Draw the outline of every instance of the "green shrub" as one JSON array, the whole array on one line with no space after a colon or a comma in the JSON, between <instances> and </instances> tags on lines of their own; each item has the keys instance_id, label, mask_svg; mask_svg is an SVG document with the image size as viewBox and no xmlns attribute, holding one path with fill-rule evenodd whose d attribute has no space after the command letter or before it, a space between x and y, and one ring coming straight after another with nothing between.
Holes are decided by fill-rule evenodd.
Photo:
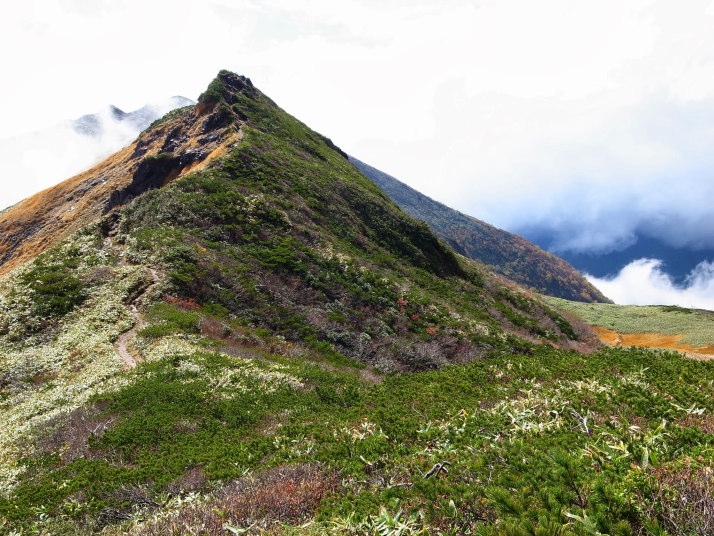
<instances>
[{"instance_id":1,"label":"green shrub","mask_svg":"<svg viewBox=\"0 0 714 536\"><path fill-rule=\"evenodd\" d=\"M72 273L77 264L70 258L65 263L46 263L42 260L35 261L31 269L21 277L21 282L29 288L32 301L32 309L33 315L42 319L53 319L65 315L82 302L86 298L85 285Z\"/></svg>"},{"instance_id":2,"label":"green shrub","mask_svg":"<svg viewBox=\"0 0 714 536\"><path fill-rule=\"evenodd\" d=\"M139 332L141 336L149 338L159 338L174 333L198 333L201 316L198 312L181 310L175 305L161 302L153 305L146 311L146 317L150 324Z\"/></svg>"}]
</instances>

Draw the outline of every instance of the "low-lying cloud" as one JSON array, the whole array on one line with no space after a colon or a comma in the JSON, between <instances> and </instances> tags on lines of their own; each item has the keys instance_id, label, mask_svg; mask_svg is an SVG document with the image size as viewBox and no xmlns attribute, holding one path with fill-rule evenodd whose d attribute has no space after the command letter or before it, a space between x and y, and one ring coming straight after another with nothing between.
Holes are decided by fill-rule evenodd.
<instances>
[{"instance_id":1,"label":"low-lying cloud","mask_svg":"<svg viewBox=\"0 0 714 536\"><path fill-rule=\"evenodd\" d=\"M0 159L3 163L3 187L0 193L0 211L44 189L52 186L89 168L114 152L132 142L148 123L176 107L186 103L185 99L173 97L160 103L147 106L132 114L122 116L117 110L107 107L92 116L84 116L84 131L76 127L81 120L63 122L51 127L0 141Z\"/></svg>"},{"instance_id":2,"label":"low-lying cloud","mask_svg":"<svg viewBox=\"0 0 714 536\"><path fill-rule=\"evenodd\" d=\"M470 170L474 180L459 192L441 184L441 192L462 210L511 231L527 235L547 235L553 238L549 248L558 254L569 251L602 254L630 247L639 235L655 238L672 247L696 249L714 248L714 154L710 149L714 144L714 96L694 103L653 94L633 108L610 101L604 96L593 98L592 104L601 115L601 122L590 118L579 124L563 119L577 113L582 104L543 101L541 107L512 100L494 108L503 110L500 134L493 123L486 153L452 149L453 160L447 166L459 168L462 175ZM515 159L507 154L515 144L521 147Z\"/></svg>"},{"instance_id":3,"label":"low-lying cloud","mask_svg":"<svg viewBox=\"0 0 714 536\"><path fill-rule=\"evenodd\" d=\"M656 304L661 305L675 305L683 307L714 310L714 262L702 262L691 272L682 285L675 284L672 279L663 269L662 261L655 259L639 259L627 265L616 276L608 278L597 278L587 275L588 280L617 304L640 305Z\"/></svg>"}]
</instances>

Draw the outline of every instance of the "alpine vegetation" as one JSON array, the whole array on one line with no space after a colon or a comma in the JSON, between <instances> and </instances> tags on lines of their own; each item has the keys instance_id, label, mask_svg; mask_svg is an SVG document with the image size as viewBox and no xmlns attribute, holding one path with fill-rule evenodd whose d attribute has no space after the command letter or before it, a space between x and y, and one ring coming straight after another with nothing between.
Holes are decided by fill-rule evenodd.
<instances>
[{"instance_id":1,"label":"alpine vegetation","mask_svg":"<svg viewBox=\"0 0 714 536\"><path fill-rule=\"evenodd\" d=\"M0 270L0 532L7 534L450 534L621 534L709 534L712 528L714 369L711 364L660 351L603 347L586 324L482 265L458 255L361 174L332 142L287 114L243 77L222 70L194 105L176 110L148 127L133 144L95 169L4 212ZM56 218L31 212L42 201Z\"/></svg>"}]
</instances>

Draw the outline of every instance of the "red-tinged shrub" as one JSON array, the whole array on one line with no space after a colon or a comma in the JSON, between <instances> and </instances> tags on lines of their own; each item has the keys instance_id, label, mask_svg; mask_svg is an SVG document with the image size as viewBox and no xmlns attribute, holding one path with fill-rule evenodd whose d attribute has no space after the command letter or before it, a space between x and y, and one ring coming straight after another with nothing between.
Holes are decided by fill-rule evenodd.
<instances>
[{"instance_id":1,"label":"red-tinged shrub","mask_svg":"<svg viewBox=\"0 0 714 536\"><path fill-rule=\"evenodd\" d=\"M648 506L645 513L648 518L654 520L670 534L679 536L692 535L704 536L714 534L714 468L706 465L700 465L701 460L686 460L682 466L663 465L653 468L650 473L653 480L653 496L642 502Z\"/></svg>"},{"instance_id":2,"label":"red-tinged shrub","mask_svg":"<svg viewBox=\"0 0 714 536\"><path fill-rule=\"evenodd\" d=\"M163 301L174 305L183 310L190 311L196 311L202 309L202 306L192 299L185 299L177 297L165 295L163 297Z\"/></svg>"},{"instance_id":3,"label":"red-tinged shrub","mask_svg":"<svg viewBox=\"0 0 714 536\"><path fill-rule=\"evenodd\" d=\"M405 312L407 304L409 303L407 299L403 297L399 297L396 301L397 304L400 312Z\"/></svg>"},{"instance_id":4,"label":"red-tinged shrub","mask_svg":"<svg viewBox=\"0 0 714 536\"><path fill-rule=\"evenodd\" d=\"M226 485L208 502L193 504L183 508L174 516L160 518L136 527L130 534L145 536L172 534L200 534L208 536L222 536L226 534L226 525L248 530L245 534L259 534L279 523L296 524L305 522L313 516L323 498L337 489L341 481L340 476L317 465L306 464L295 466L281 466L270 469L255 476L247 476Z\"/></svg>"},{"instance_id":5,"label":"red-tinged shrub","mask_svg":"<svg viewBox=\"0 0 714 536\"><path fill-rule=\"evenodd\" d=\"M276 521L293 524L301 523L310 518L327 492L335 490L340 481L335 473L326 473L320 468L311 464L293 467L277 467L269 470L253 480L241 479L227 486L221 491L220 507L225 509L240 525L245 526L255 523L265 523L265 528Z\"/></svg>"}]
</instances>

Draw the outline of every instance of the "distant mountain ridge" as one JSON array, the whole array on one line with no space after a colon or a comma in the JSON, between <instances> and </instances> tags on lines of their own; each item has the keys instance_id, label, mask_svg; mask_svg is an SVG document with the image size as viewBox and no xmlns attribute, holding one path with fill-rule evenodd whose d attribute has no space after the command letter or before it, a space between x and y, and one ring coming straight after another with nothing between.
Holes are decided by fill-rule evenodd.
<instances>
[{"instance_id":1,"label":"distant mountain ridge","mask_svg":"<svg viewBox=\"0 0 714 536\"><path fill-rule=\"evenodd\" d=\"M610 301L567 262L519 236L497 228L476 218L466 215L430 198L389 175L351 156L350 160L367 177L380 187L404 210L414 218L426 222L436 234L462 255L482 262L495 272L509 278L519 284L545 294L569 300L606 303Z\"/></svg>"},{"instance_id":2,"label":"distant mountain ridge","mask_svg":"<svg viewBox=\"0 0 714 536\"><path fill-rule=\"evenodd\" d=\"M173 96L165 102L154 104L148 104L134 111L126 112L113 105L108 106L106 110L99 112L84 115L70 122L74 131L85 136L94 137L100 136L105 132L107 119L118 122L130 128L135 136L168 111L178 108L195 104L193 100L180 96Z\"/></svg>"}]
</instances>

